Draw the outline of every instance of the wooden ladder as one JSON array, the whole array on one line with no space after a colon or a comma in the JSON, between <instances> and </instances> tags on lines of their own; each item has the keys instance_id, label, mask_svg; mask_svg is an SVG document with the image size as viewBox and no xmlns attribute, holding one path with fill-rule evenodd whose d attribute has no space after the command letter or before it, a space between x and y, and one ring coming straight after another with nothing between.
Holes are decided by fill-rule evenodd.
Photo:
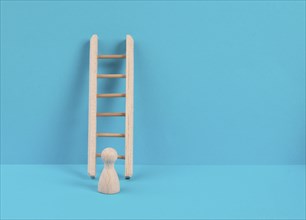
<instances>
[{"instance_id":1,"label":"wooden ladder","mask_svg":"<svg viewBox=\"0 0 306 220\"><path fill-rule=\"evenodd\" d=\"M129 35L126 36L126 54L112 55L98 55L98 35L93 35L90 40L90 56L89 79L89 108L88 131L88 175L93 178L96 176L96 157L101 157L100 153L96 153L96 137L116 137L125 138L125 156L119 155L117 159L125 159L125 178L128 179L133 176L133 116L134 76L134 43L133 38ZM118 116L125 117L125 134L113 133L97 133L96 128L97 126L96 117L111 117L113 116ZM97 94L97 78L126 78L126 93L124 94L119 93L103 94ZM118 97L126 97L126 108L125 112L114 112L97 113L97 98L115 98ZM126 59L126 74L98 74L98 59Z\"/></svg>"}]
</instances>

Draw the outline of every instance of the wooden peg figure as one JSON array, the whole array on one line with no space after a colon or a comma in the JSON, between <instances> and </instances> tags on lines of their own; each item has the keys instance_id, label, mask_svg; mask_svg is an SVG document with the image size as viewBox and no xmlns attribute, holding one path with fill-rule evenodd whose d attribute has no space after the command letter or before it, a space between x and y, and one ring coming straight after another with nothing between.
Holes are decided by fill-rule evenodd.
<instances>
[{"instance_id":1,"label":"wooden peg figure","mask_svg":"<svg viewBox=\"0 0 306 220\"><path fill-rule=\"evenodd\" d=\"M120 185L118 175L114 167L114 164L117 159L118 155L115 149L111 148L106 148L101 152L101 157L104 162L104 167L100 176L98 186L98 191L105 194L114 194L119 192L120 190Z\"/></svg>"}]
</instances>

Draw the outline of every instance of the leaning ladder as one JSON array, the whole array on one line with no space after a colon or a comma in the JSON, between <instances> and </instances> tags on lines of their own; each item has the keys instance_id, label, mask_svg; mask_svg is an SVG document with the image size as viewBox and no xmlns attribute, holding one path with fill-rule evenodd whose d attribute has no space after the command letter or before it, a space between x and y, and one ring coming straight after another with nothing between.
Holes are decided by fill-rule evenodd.
<instances>
[{"instance_id":1,"label":"leaning ladder","mask_svg":"<svg viewBox=\"0 0 306 220\"><path fill-rule=\"evenodd\" d=\"M118 159L125 159L125 178L129 179L133 174L133 114L134 78L134 43L133 38L129 35L126 36L126 54L112 55L98 55L98 35L92 35L90 42L90 56L89 79L89 109L88 132L88 173L93 179L96 175L96 157L100 157L100 154L96 152L96 137L116 137L125 138L125 156L118 156ZM111 133L97 133L96 128L97 122L96 117L109 117L111 116L120 116L125 117L125 134ZM108 94L97 94L97 78L126 78L126 94L121 94L116 93ZM126 97L126 111L118 113L97 113L97 98L114 98L117 97ZM126 58L126 74L97 74L98 66L98 59L123 59Z\"/></svg>"}]
</instances>

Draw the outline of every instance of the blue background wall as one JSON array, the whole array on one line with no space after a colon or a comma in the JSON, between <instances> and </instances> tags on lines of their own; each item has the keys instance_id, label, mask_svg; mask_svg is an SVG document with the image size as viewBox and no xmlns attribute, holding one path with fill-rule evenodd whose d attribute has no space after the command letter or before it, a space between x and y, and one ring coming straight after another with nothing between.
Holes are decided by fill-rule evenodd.
<instances>
[{"instance_id":1,"label":"blue background wall","mask_svg":"<svg viewBox=\"0 0 306 220\"><path fill-rule=\"evenodd\" d=\"M135 162L141 164L305 164L305 1L299 1L203 1L109 2L89 1L41 2L1 1L1 163L87 163L88 56L90 36L95 33L99 35L99 53L124 53L124 40L127 33L131 34L135 41ZM123 118L111 119L99 119L99 131L123 132ZM111 81L99 81L100 92L124 92L124 78ZM107 100L99 103L99 111L124 111L124 100ZM124 69L124 63L116 61L101 63L100 73L121 73ZM105 146L114 146L123 154L123 140L103 139L99 141L99 151Z\"/></svg>"}]
</instances>

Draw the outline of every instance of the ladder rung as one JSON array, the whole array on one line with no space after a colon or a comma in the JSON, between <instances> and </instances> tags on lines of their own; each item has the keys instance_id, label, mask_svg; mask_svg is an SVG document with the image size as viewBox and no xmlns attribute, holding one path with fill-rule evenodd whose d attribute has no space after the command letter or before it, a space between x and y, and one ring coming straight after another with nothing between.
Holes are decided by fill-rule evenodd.
<instances>
[{"instance_id":1,"label":"ladder rung","mask_svg":"<svg viewBox=\"0 0 306 220\"><path fill-rule=\"evenodd\" d=\"M120 112L116 113L97 113L97 117L102 117L117 116L123 116L127 115L123 112Z\"/></svg>"},{"instance_id":2,"label":"ladder rung","mask_svg":"<svg viewBox=\"0 0 306 220\"><path fill-rule=\"evenodd\" d=\"M97 94L97 98L105 98L120 97L126 97L126 94L122 93L112 93L108 94Z\"/></svg>"},{"instance_id":3,"label":"ladder rung","mask_svg":"<svg viewBox=\"0 0 306 220\"><path fill-rule=\"evenodd\" d=\"M125 159L125 156L123 155L118 155L118 157L116 158L121 159ZM96 157L101 157L101 153L96 153Z\"/></svg>"},{"instance_id":4,"label":"ladder rung","mask_svg":"<svg viewBox=\"0 0 306 220\"><path fill-rule=\"evenodd\" d=\"M97 77L100 78L126 78L126 75L124 74L97 74Z\"/></svg>"},{"instance_id":5,"label":"ladder rung","mask_svg":"<svg viewBox=\"0 0 306 220\"><path fill-rule=\"evenodd\" d=\"M97 133L97 137L125 137L125 134L115 133Z\"/></svg>"},{"instance_id":6,"label":"ladder rung","mask_svg":"<svg viewBox=\"0 0 306 220\"><path fill-rule=\"evenodd\" d=\"M124 54L119 54L115 55L98 55L98 58L101 59L119 59L126 58L126 55Z\"/></svg>"}]
</instances>

